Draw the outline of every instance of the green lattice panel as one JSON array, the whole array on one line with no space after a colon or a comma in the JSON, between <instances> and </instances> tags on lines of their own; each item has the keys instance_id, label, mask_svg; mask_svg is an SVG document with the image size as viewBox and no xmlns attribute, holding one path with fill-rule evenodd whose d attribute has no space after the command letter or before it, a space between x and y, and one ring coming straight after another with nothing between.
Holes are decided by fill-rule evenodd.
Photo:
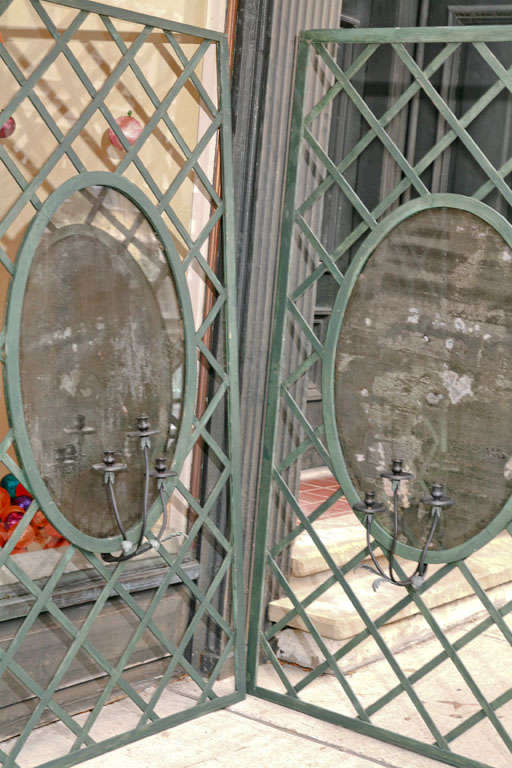
<instances>
[{"instance_id":1,"label":"green lattice panel","mask_svg":"<svg viewBox=\"0 0 512 768\"><path fill-rule=\"evenodd\" d=\"M32 736L44 713L66 728L70 747L46 764L70 765L241 699L244 690L243 619L240 559L241 535L239 483L239 423L235 287L231 126L227 38L223 34L87 1L6 0L0 4L0 15L13 8L29 12L41 39L42 56L32 66L8 38L0 46L3 74L17 82L12 97L2 104L1 124L21 106L34 111L39 129L54 138L54 146L37 168L7 143L0 146L1 175L9 196L0 225L0 263L10 281L15 277L17 267L11 233L22 217L26 223L39 211L60 172L59 183L99 170L117 180L136 179L157 210L163 224L171 234L181 258L181 271L185 282L194 271L216 294L207 316L185 320L194 345L194 360L209 368L211 383L206 410L196 413L181 456L175 458L178 469L191 458L197 443L201 443L218 469L216 481L204 495L197 498L180 478L175 481L175 490L191 513L190 529L174 554L161 547L155 553L161 575L144 610L121 578L127 563L111 567L79 541L62 549L51 574L45 579L34 578L24 566L23 556L12 553L38 508L36 498L0 554L0 567L14 577L16 585L33 601L10 644L0 651L0 675L7 675L34 703L31 713L0 754L4 766L23 766ZM20 650L32 626L44 615L49 615L67 639L67 646L48 683L43 686L24 669ZM58 702L59 687L78 654L87 658L105 682L90 709L78 719ZM54 595L55 591L72 560L80 559L100 588L82 623L76 626ZM92 642L90 632L111 597L117 598L133 617L135 627L113 664ZM152 107L138 139L130 145L108 105L110 93L125 87L128 74ZM63 121L51 111L46 77L57 60L75 81L87 103L77 117ZM149 696L144 697L126 677L138 645L145 634L157 643L167 666ZM180 581L193 607L183 635L176 640L154 615L170 583ZM91 736L114 691L120 691L137 713L136 723L112 738ZM95 164L81 139L90 120L112 130L124 149L108 168ZM178 168L170 183L163 187L147 167L145 148L158 130L169 135ZM176 714L161 716L157 710L169 681L183 672L196 684L197 698ZM217 659L207 675L191 660L190 647L202 622L216 628L222 645ZM209 584L192 580L184 564L196 551L200 537L206 535L218 554L219 565ZM92 73L98 61L77 54L92 24L117 52L117 59L104 63L103 82L96 84ZM185 216L175 201L183 183L192 183L206 201L210 212L198 233L193 230L190 216ZM193 94L204 124L194 143L185 137L173 112L177 100L186 91ZM145 71L143 51L151 44L158 45L169 70L168 86L163 93L153 82L154 71ZM0 442L0 463L24 484L29 485L21 465L16 461L17 435L11 427ZM137 242L137 227L128 232L100 198L94 211L131 242ZM205 167L204 152L212 146L221 150L222 194L215 188L214 169ZM226 696L215 691L219 677L235 660L235 690ZM221 227L221 268L214 268L206 256L211 236ZM214 416L228 411L230 424L225 442L213 433ZM207 339L213 327L225 336L225 353L216 356ZM218 504L228 505L227 530L219 529L213 513ZM206 63L215 70L217 81L214 94L203 84ZM9 363L9 327L1 330L2 364ZM185 397L196 408L196 377L190 375ZM222 614L227 595L233 599L229 617ZM55 19L57 9L68 12L65 25ZM91 147L98 158L104 150L99 146ZM165 167L166 157L163 152L157 165Z\"/></svg>"},{"instance_id":2,"label":"green lattice panel","mask_svg":"<svg viewBox=\"0 0 512 768\"><path fill-rule=\"evenodd\" d=\"M449 203L453 189L433 190L433 168L455 147L467 156L476 169L472 188L465 198L468 211L483 203L500 212L512 203L510 179L512 159L508 154L496 165L472 136L472 127L500 95L510 99L512 76L495 51L495 43L512 43L512 26L451 28L316 30L302 33L298 48L274 328L252 601L248 671L249 689L258 696L456 766L509 765L512 746L508 705L512 697L512 688L502 675L500 692L491 696L483 668L506 664L512 636L508 620L512 604L507 598L496 602L475 576L471 553L490 540L483 535L461 547L445 562L431 552L431 560L440 563L420 588L394 588L391 608L365 607L371 584L358 567L368 555L361 525L361 552L341 565L313 524L344 496L342 486L313 510L300 499L299 482L301 461L308 455L337 477L327 438L337 429L324 406L322 422L313 426L307 414L304 394L319 368L323 370L322 392L324 396L334 369L325 366L334 353L313 323L316 290L325 274L338 291L347 291L345 271L353 255L402 202L425 207L435 191L440 205ZM492 86L481 89L458 115L441 83L444 71L469 48L492 74ZM361 629L346 640L326 641L311 615L310 607L330 590L338 589L340 605L350 604ZM462 584L477 606L477 618L456 633L429 608L430 590L451 589L455 583ZM404 114L413 112L421 98L442 125L431 145L419 153L407 152L395 126ZM391 58L402 77L389 85L385 107L372 108L358 78L378 52ZM412 608L417 616L418 638L428 636L436 651L430 656L394 653L385 627ZM311 586L294 591L300 580L290 578L290 548L301 534L307 535L326 565ZM322 660L308 671L282 663L277 653L276 636L288 626L300 627L308 633L311 656ZM373 196L362 194L356 165L376 145L394 180ZM342 121L351 110L362 127L335 158L326 125L336 102L343 96ZM468 703L451 721L434 695L436 676L454 676L463 693L453 698ZM352 224L336 242L326 242L324 213L327 197L332 190ZM345 674L347 659L370 648L379 673ZM512 554L510 515L506 513L491 531ZM272 623L267 619L267 602L277 597L289 599L283 616ZM486 631L497 633L503 658L489 658L489 644L483 646ZM412 549L403 548L402 554L411 558ZM482 669L472 662L480 654ZM383 556L387 540L379 539Z\"/></svg>"}]
</instances>

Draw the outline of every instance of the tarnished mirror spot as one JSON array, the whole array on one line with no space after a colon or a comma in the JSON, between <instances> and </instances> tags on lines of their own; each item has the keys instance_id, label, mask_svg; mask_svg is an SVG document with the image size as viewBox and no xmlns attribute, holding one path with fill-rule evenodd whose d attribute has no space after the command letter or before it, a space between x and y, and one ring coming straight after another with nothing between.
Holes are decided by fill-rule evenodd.
<instances>
[{"instance_id":1,"label":"tarnished mirror spot","mask_svg":"<svg viewBox=\"0 0 512 768\"><path fill-rule=\"evenodd\" d=\"M91 465L101 460L104 448L117 450L130 469L116 476L116 492L123 521L127 527L140 520L143 486L143 461L137 443L125 434L134 429L137 416L145 412L160 433L153 441L153 455L166 454L171 462L177 431L182 412L184 360L182 320L174 282L162 245L142 212L120 192L104 187L91 187L72 194L55 213L37 247L28 278L22 314L20 337L20 380L26 426L34 457L42 478L62 514L83 533L100 538L119 533L106 498L102 475L91 471Z\"/></svg>"},{"instance_id":2,"label":"tarnished mirror spot","mask_svg":"<svg viewBox=\"0 0 512 768\"><path fill-rule=\"evenodd\" d=\"M415 481L401 485L400 540L418 548L423 545L429 525L429 513L418 504L432 481L444 482L456 505L444 514L432 547L443 550L460 545L483 530L500 511L512 492L512 305L510 298L512 271L512 251L499 233L476 215L454 208L438 208L415 213L395 227L373 252L357 280L346 309L336 351L335 402L337 428L348 472L359 494L374 488L380 501L390 500L391 486L378 477L394 457L404 458L407 469L416 475ZM391 516L379 521L391 532Z\"/></svg>"}]
</instances>

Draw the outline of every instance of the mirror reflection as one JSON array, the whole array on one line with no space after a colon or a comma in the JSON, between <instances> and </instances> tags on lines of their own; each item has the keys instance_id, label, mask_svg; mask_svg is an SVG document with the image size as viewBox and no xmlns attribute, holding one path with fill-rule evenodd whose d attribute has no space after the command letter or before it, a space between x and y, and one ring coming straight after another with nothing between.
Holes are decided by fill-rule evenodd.
<instances>
[{"instance_id":1,"label":"mirror reflection","mask_svg":"<svg viewBox=\"0 0 512 768\"><path fill-rule=\"evenodd\" d=\"M97 538L118 534L113 513L108 507L102 477L90 468L102 459L104 449L111 449L130 469L116 476L116 494L125 527L139 521L143 491L143 460L138 441L126 435L135 429L137 417L145 413L159 433L152 438L151 463L157 455L165 455L171 463L182 412L184 371L183 326L175 285L161 244L143 213L120 192L104 187L90 187L74 194L56 211L36 251L28 281L23 310L20 343L20 369L23 404L28 434L39 471L58 507L78 529Z\"/></svg>"},{"instance_id":2,"label":"mirror reflection","mask_svg":"<svg viewBox=\"0 0 512 768\"><path fill-rule=\"evenodd\" d=\"M337 427L348 471L361 498L366 490L376 490L377 498L386 502L388 511L378 519L391 532L391 483L378 477L395 457L404 459L404 467L415 475L414 481L401 484L400 511L400 540L421 548L429 528L429 511L419 503L434 481L443 483L456 504L443 515L433 542L434 549L455 547L482 531L500 511L512 492L512 308L509 295L512 272L512 250L492 227L477 216L457 209L443 208L419 212L398 225L374 251L358 279L350 299L337 345L335 395Z\"/></svg>"}]
</instances>

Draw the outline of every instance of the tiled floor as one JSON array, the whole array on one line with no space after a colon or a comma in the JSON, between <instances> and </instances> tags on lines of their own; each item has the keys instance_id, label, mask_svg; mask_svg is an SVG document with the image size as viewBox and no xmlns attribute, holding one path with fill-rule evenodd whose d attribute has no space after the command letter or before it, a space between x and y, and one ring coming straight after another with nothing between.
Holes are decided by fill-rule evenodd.
<instances>
[{"instance_id":1,"label":"tiled floor","mask_svg":"<svg viewBox=\"0 0 512 768\"><path fill-rule=\"evenodd\" d=\"M317 478L309 476L301 481L300 487L299 500L301 507L305 513L309 513L315 510L319 505L333 494L339 489L339 484L334 477L324 470L321 470ZM344 497L338 500L322 515L322 519L334 517L351 512L350 506Z\"/></svg>"}]
</instances>

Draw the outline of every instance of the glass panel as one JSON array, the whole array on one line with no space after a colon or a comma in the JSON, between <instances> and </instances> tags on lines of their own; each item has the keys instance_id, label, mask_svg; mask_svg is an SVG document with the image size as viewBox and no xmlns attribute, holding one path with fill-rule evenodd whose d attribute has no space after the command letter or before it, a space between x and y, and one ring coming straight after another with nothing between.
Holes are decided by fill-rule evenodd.
<instances>
[{"instance_id":1,"label":"glass panel","mask_svg":"<svg viewBox=\"0 0 512 768\"><path fill-rule=\"evenodd\" d=\"M153 439L153 457L164 453L170 462L182 409L183 385L183 326L174 283L162 246L142 213L121 192L96 186L73 194L55 213L37 249L29 277L23 310L20 346L20 371L25 418L34 456L42 476L58 507L78 529L99 538L117 533L114 517L107 504L102 474L91 471L91 466L101 460L104 448L117 450L119 460L128 464L128 471L116 474L116 488L122 519L127 526L140 520L143 488L143 462L137 441L127 436L140 414L147 414L158 433Z\"/></svg>"},{"instance_id":2,"label":"glass panel","mask_svg":"<svg viewBox=\"0 0 512 768\"><path fill-rule=\"evenodd\" d=\"M416 475L416 481L402 484L401 512L401 540L420 547L428 531L428 511L418 503L433 481L442 481L455 501L455 507L443 513L434 548L449 548L462 543L486 527L509 497L512 487L512 307L509 296L512 273L512 251L493 228L473 214L445 207L418 213L398 225L374 252L360 276L348 304L337 347L335 392L337 425L348 470L359 493L374 488L381 500L389 500L392 488L378 477L394 457L403 458L408 469ZM390 530L391 517L380 520Z\"/></svg>"}]
</instances>

